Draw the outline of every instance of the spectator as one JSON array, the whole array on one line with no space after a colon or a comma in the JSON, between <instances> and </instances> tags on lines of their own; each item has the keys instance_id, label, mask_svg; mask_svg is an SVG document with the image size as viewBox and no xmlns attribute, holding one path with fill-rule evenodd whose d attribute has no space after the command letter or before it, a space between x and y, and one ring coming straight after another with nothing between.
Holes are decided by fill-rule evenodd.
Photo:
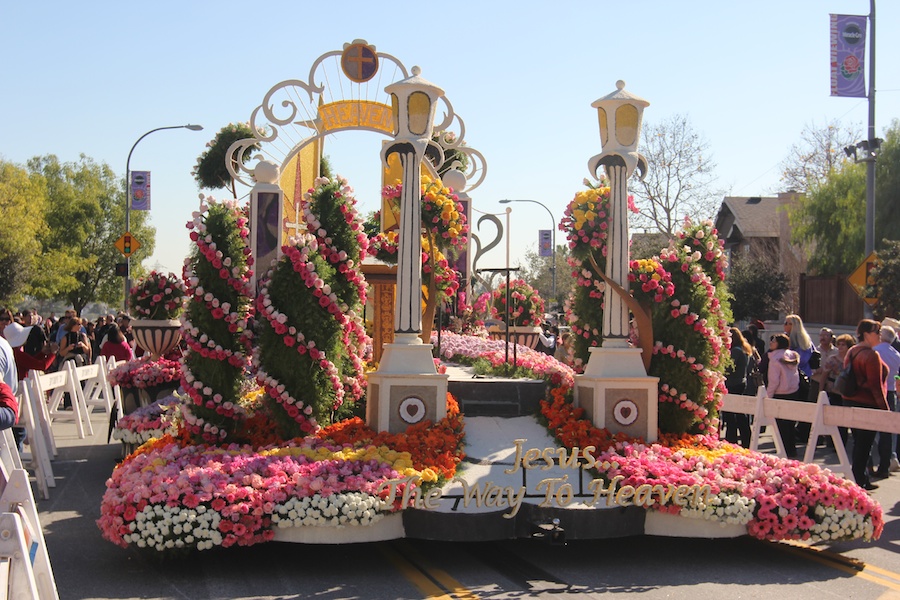
<instances>
[{"instance_id":1,"label":"spectator","mask_svg":"<svg viewBox=\"0 0 900 600\"><path fill-rule=\"evenodd\" d=\"M810 365L810 361L816 349L802 322L801 318L798 315L792 314L786 317L784 325L784 333L789 337L790 345L790 349L798 353L800 358L799 369L805 374L807 378L811 377L813 369Z\"/></svg>"},{"instance_id":2,"label":"spectator","mask_svg":"<svg viewBox=\"0 0 900 600\"><path fill-rule=\"evenodd\" d=\"M546 325L546 323L539 334L540 351L551 356L554 355L556 348L558 331L555 325Z\"/></svg>"},{"instance_id":3,"label":"spectator","mask_svg":"<svg viewBox=\"0 0 900 600\"><path fill-rule=\"evenodd\" d=\"M767 351L767 345L765 341L761 336L759 327L755 324L751 323L743 333L743 336L749 344L756 349L758 356L763 357Z\"/></svg>"},{"instance_id":4,"label":"spectator","mask_svg":"<svg viewBox=\"0 0 900 600\"><path fill-rule=\"evenodd\" d=\"M13 315L9 309L2 309L0 312L0 379L8 385L12 390L14 394L18 391L18 378L13 351L11 346L5 337L5 331L13 322Z\"/></svg>"},{"instance_id":5,"label":"spectator","mask_svg":"<svg viewBox=\"0 0 900 600\"><path fill-rule=\"evenodd\" d=\"M789 338L783 334L777 334L770 337L770 347L768 355L768 377L767 392L770 397L782 399L797 400L799 389L799 356L797 352L789 349ZM795 430L796 422L779 419L776 422L788 458L796 458L796 437Z\"/></svg>"},{"instance_id":6,"label":"spectator","mask_svg":"<svg viewBox=\"0 0 900 600\"><path fill-rule=\"evenodd\" d=\"M873 348L881 342L880 333L881 326L878 322L863 318L857 327L858 343L847 352L844 365L850 365L856 382L857 390L853 396L844 396L844 403L848 406L888 410L886 381L888 373L888 368ZM854 428L852 431L854 443L852 463L852 471L857 484L867 490L877 490L878 486L870 481L867 468L869 457L876 432Z\"/></svg>"},{"instance_id":7,"label":"spectator","mask_svg":"<svg viewBox=\"0 0 900 600\"><path fill-rule=\"evenodd\" d=\"M750 361L755 349L744 339L740 331L732 326L731 331L731 351L732 365L726 373L726 386L728 393L741 395L745 393ZM750 448L750 439L751 433L749 416L742 413L723 412L723 419L725 430L725 440L731 443L740 445L746 448Z\"/></svg>"},{"instance_id":8,"label":"spectator","mask_svg":"<svg viewBox=\"0 0 900 600\"><path fill-rule=\"evenodd\" d=\"M36 326L24 327L16 323L10 323L2 333L12 348L18 376L20 380L27 379L30 370L48 371L55 359L55 354L52 350L51 345L43 336L43 332ZM35 339L43 340L43 345L35 352L32 348Z\"/></svg>"},{"instance_id":9,"label":"spectator","mask_svg":"<svg viewBox=\"0 0 900 600\"><path fill-rule=\"evenodd\" d=\"M8 429L14 426L18 421L18 403L15 394L7 383L0 381L0 430Z\"/></svg>"},{"instance_id":10,"label":"spectator","mask_svg":"<svg viewBox=\"0 0 900 600\"><path fill-rule=\"evenodd\" d=\"M134 355L123 334L117 325L113 324L107 336L107 340L101 349L101 355L110 358L114 358L118 361L128 361L134 359Z\"/></svg>"},{"instance_id":11,"label":"spectator","mask_svg":"<svg viewBox=\"0 0 900 600\"><path fill-rule=\"evenodd\" d=\"M890 410L894 411L896 407L896 383L895 378L900 370L900 353L892 347L892 343L896 340L897 336L893 328L888 326L881 326L880 341L874 348L883 362L887 366L888 370L886 381L886 399ZM893 437L891 433L878 432L876 446L879 460L877 469L874 473L875 478L887 478L890 473L890 467L893 463L897 463L896 453L892 458L893 445Z\"/></svg>"},{"instance_id":12,"label":"spectator","mask_svg":"<svg viewBox=\"0 0 900 600\"><path fill-rule=\"evenodd\" d=\"M833 386L835 380L843 365L847 353L854 344L854 338L848 334L840 334L835 340L835 346L837 350L837 355L830 355L823 360L823 368L825 376L825 385L824 389L828 393L829 403L834 406L844 406L843 397L839 394L834 393ZM848 438L848 429L845 427L839 427L839 433L845 445Z\"/></svg>"},{"instance_id":13,"label":"spectator","mask_svg":"<svg viewBox=\"0 0 900 600\"><path fill-rule=\"evenodd\" d=\"M82 366L91 362L91 347L83 330L81 320L77 317L71 317L66 325L59 350L59 356L64 361L74 359L76 366Z\"/></svg>"}]
</instances>

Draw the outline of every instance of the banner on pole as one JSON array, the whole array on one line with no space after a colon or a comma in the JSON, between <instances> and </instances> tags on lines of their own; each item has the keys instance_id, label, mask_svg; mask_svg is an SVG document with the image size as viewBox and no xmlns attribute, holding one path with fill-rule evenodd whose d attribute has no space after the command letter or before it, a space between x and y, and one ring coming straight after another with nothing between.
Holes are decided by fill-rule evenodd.
<instances>
[{"instance_id":1,"label":"banner on pole","mask_svg":"<svg viewBox=\"0 0 900 600\"><path fill-rule=\"evenodd\" d=\"M552 230L539 230L539 256L544 257L549 257L553 255L552 248Z\"/></svg>"},{"instance_id":2,"label":"banner on pole","mask_svg":"<svg viewBox=\"0 0 900 600\"><path fill-rule=\"evenodd\" d=\"M831 95L842 97L867 97L864 75L867 16L831 14L831 41L830 45L831 53Z\"/></svg>"},{"instance_id":3,"label":"banner on pole","mask_svg":"<svg viewBox=\"0 0 900 600\"><path fill-rule=\"evenodd\" d=\"M130 184L131 188L131 209L147 211L150 210L151 201L150 194L150 171L132 171Z\"/></svg>"}]
</instances>

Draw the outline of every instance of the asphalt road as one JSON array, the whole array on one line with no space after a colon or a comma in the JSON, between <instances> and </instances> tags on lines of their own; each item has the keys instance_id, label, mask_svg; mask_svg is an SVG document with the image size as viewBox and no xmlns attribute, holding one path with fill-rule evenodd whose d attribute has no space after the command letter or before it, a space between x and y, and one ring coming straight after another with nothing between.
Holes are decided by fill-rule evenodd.
<instances>
[{"instance_id":1,"label":"asphalt road","mask_svg":"<svg viewBox=\"0 0 900 600\"><path fill-rule=\"evenodd\" d=\"M891 476L874 494L886 511L886 526L882 538L875 543L851 542L806 549L743 538L715 540L646 537L572 542L562 547L528 539L476 544L399 540L381 543L328 546L270 543L247 548L217 549L164 560L152 552L120 548L102 539L96 524L105 481L121 453L118 443L107 444L105 417L95 414L93 438L79 441L72 426L56 424L59 455L53 464L57 482L49 500L37 502L61 599L147 599L440 598L556 598L625 597L638 593L647 598L816 598L900 598L900 519L900 475ZM821 448L817 459L828 456Z\"/></svg>"}]
</instances>

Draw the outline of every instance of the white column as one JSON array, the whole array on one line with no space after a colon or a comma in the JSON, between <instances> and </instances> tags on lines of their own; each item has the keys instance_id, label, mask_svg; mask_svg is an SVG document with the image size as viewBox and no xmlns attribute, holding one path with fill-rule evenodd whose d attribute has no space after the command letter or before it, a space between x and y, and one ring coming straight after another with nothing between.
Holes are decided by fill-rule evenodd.
<instances>
[{"instance_id":1,"label":"white column","mask_svg":"<svg viewBox=\"0 0 900 600\"><path fill-rule=\"evenodd\" d=\"M421 240L420 193L421 161L411 147L408 151L398 152L403 172L402 181L401 209L398 244L398 265L394 327L395 333L402 337L396 340L402 344L406 334L418 338L422 330L422 291L421 262L422 244Z\"/></svg>"},{"instance_id":2,"label":"white column","mask_svg":"<svg viewBox=\"0 0 900 600\"><path fill-rule=\"evenodd\" d=\"M627 207L627 188L628 170L624 163L613 165L609 164L605 165L610 184L610 213L607 243L606 276L627 290L629 289L628 275L629 269L629 241ZM623 299L607 284L604 295L603 330L603 347L628 347L629 323L629 310Z\"/></svg>"}]
</instances>

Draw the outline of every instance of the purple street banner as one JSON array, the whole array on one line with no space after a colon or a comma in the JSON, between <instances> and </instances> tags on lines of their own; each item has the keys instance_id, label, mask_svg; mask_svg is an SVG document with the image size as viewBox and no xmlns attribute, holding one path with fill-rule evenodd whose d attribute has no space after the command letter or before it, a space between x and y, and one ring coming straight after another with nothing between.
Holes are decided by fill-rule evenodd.
<instances>
[{"instance_id":1,"label":"purple street banner","mask_svg":"<svg viewBox=\"0 0 900 600\"><path fill-rule=\"evenodd\" d=\"M539 230L539 256L544 257L549 257L553 255L552 248L552 230Z\"/></svg>"},{"instance_id":2,"label":"purple street banner","mask_svg":"<svg viewBox=\"0 0 900 600\"><path fill-rule=\"evenodd\" d=\"M830 20L831 44L831 96L848 97L866 97L864 70L865 64L865 48L867 17L855 15L842 15L830 14Z\"/></svg>"},{"instance_id":3,"label":"purple street banner","mask_svg":"<svg viewBox=\"0 0 900 600\"><path fill-rule=\"evenodd\" d=\"M147 211L151 209L150 180L150 171L132 171L130 184L131 188L131 209Z\"/></svg>"}]
</instances>

